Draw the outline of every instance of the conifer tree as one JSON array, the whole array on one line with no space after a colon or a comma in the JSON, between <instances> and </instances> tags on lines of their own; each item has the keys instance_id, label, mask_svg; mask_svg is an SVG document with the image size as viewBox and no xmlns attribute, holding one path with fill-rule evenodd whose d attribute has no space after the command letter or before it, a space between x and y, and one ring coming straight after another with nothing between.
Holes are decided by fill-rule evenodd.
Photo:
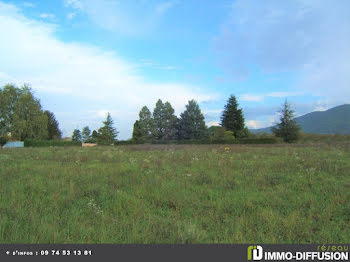
<instances>
[{"instance_id":1,"label":"conifer tree","mask_svg":"<svg viewBox=\"0 0 350 262\"><path fill-rule=\"evenodd\" d=\"M186 110L182 113L179 122L179 137L180 139L189 140L202 139L207 138L207 127L206 127L203 114L202 114L198 104L195 100L190 100L186 106Z\"/></svg>"},{"instance_id":2,"label":"conifer tree","mask_svg":"<svg viewBox=\"0 0 350 262\"><path fill-rule=\"evenodd\" d=\"M243 114L242 109L238 109L238 104L237 100L235 96L231 95L226 105L225 106L221 119L221 126L226 128L227 131L232 131L234 135L236 138L240 138L248 136L248 130L245 126L245 123Z\"/></svg>"},{"instance_id":3,"label":"conifer tree","mask_svg":"<svg viewBox=\"0 0 350 262\"><path fill-rule=\"evenodd\" d=\"M109 112L107 115L106 121L103 122L104 126L99 129L98 132L98 139L99 143L104 144L112 144L115 140L119 132L113 126L113 121Z\"/></svg>"},{"instance_id":4,"label":"conifer tree","mask_svg":"<svg viewBox=\"0 0 350 262\"><path fill-rule=\"evenodd\" d=\"M283 103L282 107L279 112L280 114L280 122L276 126L271 128L272 132L276 135L275 136L283 138L284 142L291 143L295 141L299 138L300 134L300 127L296 122L294 119L294 112L291 108L291 105L285 99L284 105Z\"/></svg>"}]
</instances>

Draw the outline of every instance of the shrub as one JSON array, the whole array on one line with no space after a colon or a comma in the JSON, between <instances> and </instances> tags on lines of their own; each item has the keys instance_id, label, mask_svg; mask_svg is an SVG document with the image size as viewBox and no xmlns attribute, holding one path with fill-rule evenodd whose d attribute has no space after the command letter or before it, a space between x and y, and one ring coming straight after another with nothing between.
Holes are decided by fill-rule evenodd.
<instances>
[{"instance_id":1,"label":"shrub","mask_svg":"<svg viewBox=\"0 0 350 262\"><path fill-rule=\"evenodd\" d=\"M80 146L82 145L81 141L71 141L53 140L42 140L30 139L26 139L24 142L24 146L27 147L40 147L59 146Z\"/></svg>"}]
</instances>

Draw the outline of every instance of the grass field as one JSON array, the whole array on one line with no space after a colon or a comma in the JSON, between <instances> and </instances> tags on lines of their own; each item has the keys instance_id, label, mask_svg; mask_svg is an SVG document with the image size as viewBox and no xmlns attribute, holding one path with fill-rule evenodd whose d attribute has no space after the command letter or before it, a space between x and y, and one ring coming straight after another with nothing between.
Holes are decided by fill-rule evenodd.
<instances>
[{"instance_id":1,"label":"grass field","mask_svg":"<svg viewBox=\"0 0 350 262\"><path fill-rule=\"evenodd\" d=\"M350 243L350 143L335 145L282 145L246 146L242 145L220 146L168 146L154 145L83 148L44 148L0 149L0 243L252 243Z\"/></svg>"}]
</instances>

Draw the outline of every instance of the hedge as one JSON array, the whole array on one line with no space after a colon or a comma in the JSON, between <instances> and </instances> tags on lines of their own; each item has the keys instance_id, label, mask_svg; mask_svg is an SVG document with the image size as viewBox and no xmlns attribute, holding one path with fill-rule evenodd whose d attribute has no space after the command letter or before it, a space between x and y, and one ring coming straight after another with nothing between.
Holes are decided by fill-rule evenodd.
<instances>
[{"instance_id":1,"label":"hedge","mask_svg":"<svg viewBox=\"0 0 350 262\"><path fill-rule=\"evenodd\" d=\"M126 145L147 144L276 144L284 142L279 138L276 138L275 137L271 138L245 138L229 140L208 140L210 139L202 140L162 140L156 141L158 140L150 141L131 141L133 140L125 141L117 141L116 140L115 145Z\"/></svg>"},{"instance_id":2,"label":"hedge","mask_svg":"<svg viewBox=\"0 0 350 262\"><path fill-rule=\"evenodd\" d=\"M24 141L24 146L27 147L41 147L60 146L80 146L83 144L79 141L72 141L54 140L41 140L31 139L27 139L25 140Z\"/></svg>"}]
</instances>

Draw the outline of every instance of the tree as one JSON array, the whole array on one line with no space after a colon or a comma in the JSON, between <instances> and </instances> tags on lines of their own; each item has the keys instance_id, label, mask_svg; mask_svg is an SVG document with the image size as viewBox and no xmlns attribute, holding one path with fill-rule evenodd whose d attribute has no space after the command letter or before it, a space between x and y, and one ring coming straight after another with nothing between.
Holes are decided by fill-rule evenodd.
<instances>
[{"instance_id":1,"label":"tree","mask_svg":"<svg viewBox=\"0 0 350 262\"><path fill-rule=\"evenodd\" d=\"M48 139L50 140L57 139L61 139L62 133L60 129L59 128L59 124L55 117L54 113L51 112L47 110L43 112L46 114L46 115L48 119L48 123L47 127L48 131Z\"/></svg>"},{"instance_id":2,"label":"tree","mask_svg":"<svg viewBox=\"0 0 350 262\"><path fill-rule=\"evenodd\" d=\"M290 143L294 142L295 141L299 138L301 129L294 119L294 112L291 108L291 105L285 99L285 101L280 110L279 109L280 117L280 122L276 126L271 128L272 131L276 137L282 137L285 142Z\"/></svg>"},{"instance_id":3,"label":"tree","mask_svg":"<svg viewBox=\"0 0 350 262\"><path fill-rule=\"evenodd\" d=\"M235 138L233 132L231 131L226 130L226 128L224 127L219 127L214 129L213 134L211 137L211 140L227 140L225 141L234 140Z\"/></svg>"},{"instance_id":4,"label":"tree","mask_svg":"<svg viewBox=\"0 0 350 262\"><path fill-rule=\"evenodd\" d=\"M144 135L142 131L142 129L140 125L140 121L138 120L136 120L133 127L132 140L137 141L144 141Z\"/></svg>"},{"instance_id":5,"label":"tree","mask_svg":"<svg viewBox=\"0 0 350 262\"><path fill-rule=\"evenodd\" d=\"M11 127L11 136L12 136L18 139L24 140L28 138L43 139L48 139L48 119L47 115L43 112L39 100L35 99L32 92L29 87L24 87L18 99L15 103L13 113Z\"/></svg>"},{"instance_id":6,"label":"tree","mask_svg":"<svg viewBox=\"0 0 350 262\"><path fill-rule=\"evenodd\" d=\"M0 87L0 136L7 136L8 133L11 132L11 126L13 122L13 117L15 106L17 102L19 97L23 94L28 87L25 85L21 88L17 88L17 87L11 84L7 84L1 89Z\"/></svg>"},{"instance_id":7,"label":"tree","mask_svg":"<svg viewBox=\"0 0 350 262\"><path fill-rule=\"evenodd\" d=\"M153 121L152 115L149 109L145 106L144 106L139 113L139 120L136 121L134 125L133 135L133 139L135 140L139 140L146 141L152 140L155 130L154 119Z\"/></svg>"},{"instance_id":8,"label":"tree","mask_svg":"<svg viewBox=\"0 0 350 262\"><path fill-rule=\"evenodd\" d=\"M81 133L79 129L75 129L73 132L72 139L74 141L82 141L82 138Z\"/></svg>"},{"instance_id":9,"label":"tree","mask_svg":"<svg viewBox=\"0 0 350 262\"><path fill-rule=\"evenodd\" d=\"M176 139L177 135L177 130L176 128L178 119L177 118L174 113L174 110L169 102L164 103L159 99L156 104L156 106L153 113L154 127L153 138L159 140L171 140Z\"/></svg>"},{"instance_id":10,"label":"tree","mask_svg":"<svg viewBox=\"0 0 350 262\"><path fill-rule=\"evenodd\" d=\"M97 139L98 135L97 131L95 130L94 129L91 135L91 138L96 139Z\"/></svg>"},{"instance_id":11,"label":"tree","mask_svg":"<svg viewBox=\"0 0 350 262\"><path fill-rule=\"evenodd\" d=\"M103 122L104 126L99 129L98 132L98 139L99 143L104 144L112 144L115 140L119 132L113 126L113 121L109 112L106 119L107 120Z\"/></svg>"},{"instance_id":12,"label":"tree","mask_svg":"<svg viewBox=\"0 0 350 262\"><path fill-rule=\"evenodd\" d=\"M82 141L85 142L89 140L91 132L90 128L87 126L85 126L82 130L81 134L82 136Z\"/></svg>"},{"instance_id":13,"label":"tree","mask_svg":"<svg viewBox=\"0 0 350 262\"><path fill-rule=\"evenodd\" d=\"M248 136L248 130L245 126L243 114L242 109L238 109L238 103L235 96L231 95L225 106L221 119L221 126L226 128L226 130L231 131L232 131L234 135L236 138L240 138Z\"/></svg>"},{"instance_id":14,"label":"tree","mask_svg":"<svg viewBox=\"0 0 350 262\"><path fill-rule=\"evenodd\" d=\"M195 100L190 100L186 106L186 110L182 113L179 122L179 139L189 140L200 139L206 138L208 133L207 132L207 128L205 124L204 117L200 110L199 106Z\"/></svg>"},{"instance_id":15,"label":"tree","mask_svg":"<svg viewBox=\"0 0 350 262\"><path fill-rule=\"evenodd\" d=\"M177 118L174 113L174 110L169 102L164 103L159 99L156 104L153 114L154 123L155 127L154 132L154 138L158 140L172 140L177 138L177 130L176 128L178 119Z\"/></svg>"}]
</instances>

